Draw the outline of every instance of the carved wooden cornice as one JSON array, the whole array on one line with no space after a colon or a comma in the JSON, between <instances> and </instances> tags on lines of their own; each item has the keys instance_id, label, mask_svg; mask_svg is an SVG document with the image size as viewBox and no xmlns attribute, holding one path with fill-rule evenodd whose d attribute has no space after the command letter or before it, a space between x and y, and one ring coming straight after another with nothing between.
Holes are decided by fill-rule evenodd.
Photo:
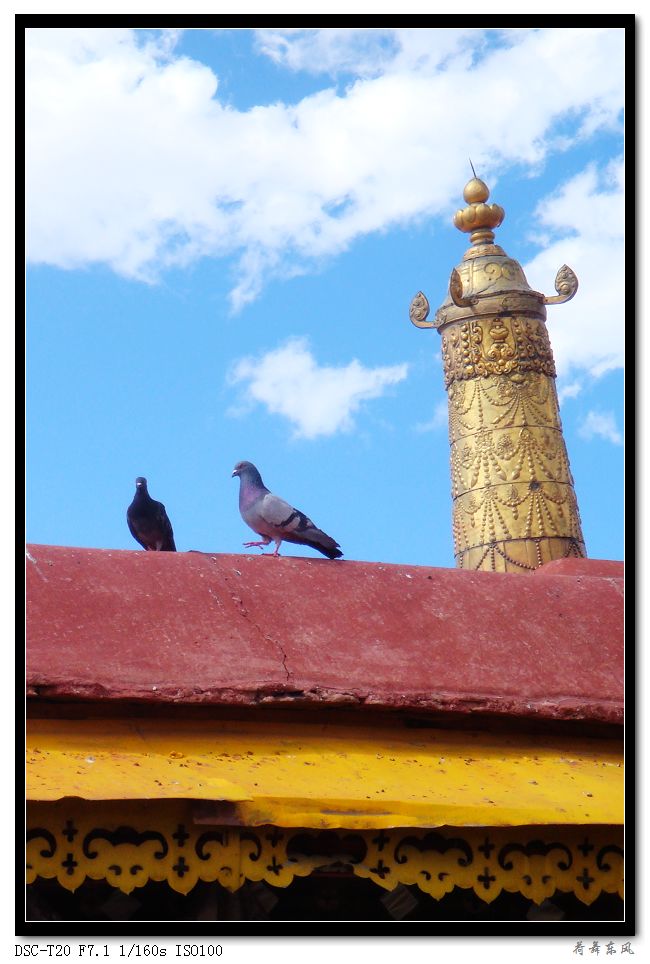
<instances>
[{"instance_id":1,"label":"carved wooden cornice","mask_svg":"<svg viewBox=\"0 0 650 964\"><path fill-rule=\"evenodd\" d=\"M603 892L623 894L623 829L619 826L440 827L435 829L409 828L323 831L300 828L214 826L196 823L196 804L192 801L111 801L91 803L70 799L51 803L33 803L28 806L27 881L32 884L37 877L54 878L66 889L74 892L86 879L103 880L127 894L151 881L165 881L176 891L186 894L200 881L215 882L234 892L246 881L263 881L282 888L320 868L335 867L370 880L389 892L399 884L416 886L437 900L458 887L471 889L488 904L503 891L518 892L538 904L558 890L573 893L588 906Z\"/></svg>"}]
</instances>

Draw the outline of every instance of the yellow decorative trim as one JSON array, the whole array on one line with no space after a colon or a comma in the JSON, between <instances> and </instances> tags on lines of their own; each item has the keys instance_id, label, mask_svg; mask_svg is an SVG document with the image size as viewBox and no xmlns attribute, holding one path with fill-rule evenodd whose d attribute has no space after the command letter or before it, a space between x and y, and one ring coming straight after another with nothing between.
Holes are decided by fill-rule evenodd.
<instances>
[{"instance_id":1,"label":"yellow decorative trim","mask_svg":"<svg viewBox=\"0 0 650 964\"><path fill-rule=\"evenodd\" d=\"M31 804L28 809L27 882L32 883L37 877L54 878L65 888L74 892L86 878L103 879L126 894L150 881L166 881L176 891L187 894L198 881L217 882L234 892L246 881L264 881L276 887L286 887L297 877L308 876L314 869L336 865L392 891L398 884L414 885L438 900L455 887L469 888L489 903L503 891L519 892L538 904L557 890L574 893L584 904L590 904L604 891L623 895L623 830L618 826L455 827L320 831L316 829L265 827L237 828L196 823L198 806L189 800L99 802L93 803L70 799L52 803Z\"/></svg>"},{"instance_id":2,"label":"yellow decorative trim","mask_svg":"<svg viewBox=\"0 0 650 964\"><path fill-rule=\"evenodd\" d=\"M212 822L234 825L366 829L370 828L501 825L614 824L622 822L624 766L619 741L529 734L354 726L267 722L263 727L252 721L165 720L140 718L131 720L29 720L27 730L27 796L29 801L51 801L74 796L88 801L194 799L223 811Z\"/></svg>"}]
</instances>

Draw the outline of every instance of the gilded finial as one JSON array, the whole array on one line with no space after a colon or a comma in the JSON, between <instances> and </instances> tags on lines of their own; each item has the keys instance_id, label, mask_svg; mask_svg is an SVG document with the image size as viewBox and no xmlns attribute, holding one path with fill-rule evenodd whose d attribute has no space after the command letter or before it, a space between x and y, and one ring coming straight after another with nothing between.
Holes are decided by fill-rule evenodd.
<instances>
[{"instance_id":1,"label":"gilded finial","mask_svg":"<svg viewBox=\"0 0 650 964\"><path fill-rule=\"evenodd\" d=\"M471 235L471 243L450 275L447 295L429 322L429 302L421 291L410 301L409 320L419 328L435 328L441 336L441 356L448 401L453 533L456 565L464 569L528 573L553 560L586 555L576 496L561 425L555 382L556 370L546 324L546 306L562 304L575 295L579 281L571 268L563 264L555 279L555 294L549 297L531 288L520 264L494 241L494 230L506 216L500 205L488 203L490 191L469 160L472 176L462 192L466 206L453 217L456 228Z\"/></svg>"},{"instance_id":2,"label":"gilded finial","mask_svg":"<svg viewBox=\"0 0 650 964\"><path fill-rule=\"evenodd\" d=\"M465 185L463 196L468 206L457 211L453 220L454 225L463 232L471 232L470 239L473 244L493 243L494 233L492 229L498 227L502 222L505 216L504 208L496 204L486 204L490 194L488 187L482 180L475 176ZM473 173L475 174L473 166L470 161Z\"/></svg>"}]
</instances>

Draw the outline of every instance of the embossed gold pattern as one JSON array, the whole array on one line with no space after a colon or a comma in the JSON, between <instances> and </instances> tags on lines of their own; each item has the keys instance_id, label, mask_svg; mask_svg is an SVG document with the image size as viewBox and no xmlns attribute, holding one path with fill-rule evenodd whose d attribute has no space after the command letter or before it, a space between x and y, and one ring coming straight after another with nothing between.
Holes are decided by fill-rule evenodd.
<instances>
[{"instance_id":1,"label":"embossed gold pattern","mask_svg":"<svg viewBox=\"0 0 650 964\"><path fill-rule=\"evenodd\" d=\"M623 831L621 826L443 827L432 829L317 830L300 828L209 826L193 823L193 801L181 800L89 803L70 799L30 805L27 840L27 882L32 883L37 877L54 878L65 888L74 892L86 878L105 880L127 894L151 880L166 881L176 891L186 894L200 881L217 882L234 892L248 879L286 888L297 877L307 876L315 869L336 866L392 891L398 884L415 885L437 900L457 887L470 888L489 904L504 890L521 893L538 904L557 890L574 893L584 904L591 904L603 891L623 895Z\"/></svg>"},{"instance_id":2,"label":"embossed gold pattern","mask_svg":"<svg viewBox=\"0 0 650 964\"><path fill-rule=\"evenodd\" d=\"M554 380L556 371L546 325L546 304L559 304L575 296L579 282L571 269L564 264L555 278L556 296L548 297L530 288L520 265L495 244L492 228L499 226L506 213L497 205L485 205L490 192L482 181L474 177L466 186L464 196L469 206L455 215L454 222L461 231L471 231L472 245L451 275L448 296L435 315L433 326L440 330L445 387L448 393L450 456L453 507L452 516L456 564L461 568L527 572L553 559L586 555L576 497L563 435Z\"/></svg>"},{"instance_id":3,"label":"embossed gold pattern","mask_svg":"<svg viewBox=\"0 0 650 964\"><path fill-rule=\"evenodd\" d=\"M424 327L429 328L434 326L432 322L426 322L430 308L429 303L426 297L422 292L418 292L411 302L409 313L412 323L418 327Z\"/></svg>"},{"instance_id":4,"label":"embossed gold pattern","mask_svg":"<svg viewBox=\"0 0 650 964\"><path fill-rule=\"evenodd\" d=\"M544 298L545 304L556 304L563 303L571 299L575 294L578 288L578 280L574 272L567 265L563 265L559 270L556 276L555 283L556 296L548 296Z\"/></svg>"},{"instance_id":5,"label":"embossed gold pattern","mask_svg":"<svg viewBox=\"0 0 650 964\"><path fill-rule=\"evenodd\" d=\"M497 317L463 322L445 330L442 336L442 355L446 389L456 379L464 380L489 375L498 375L536 371L554 378L555 367L547 331L544 325L537 320L524 317Z\"/></svg>"}]
</instances>

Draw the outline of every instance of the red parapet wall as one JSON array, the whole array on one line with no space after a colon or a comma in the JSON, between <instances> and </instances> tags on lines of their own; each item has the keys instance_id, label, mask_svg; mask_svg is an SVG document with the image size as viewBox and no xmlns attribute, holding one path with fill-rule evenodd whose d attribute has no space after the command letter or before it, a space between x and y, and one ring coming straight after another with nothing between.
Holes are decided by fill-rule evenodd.
<instances>
[{"instance_id":1,"label":"red parapet wall","mask_svg":"<svg viewBox=\"0 0 650 964\"><path fill-rule=\"evenodd\" d=\"M510 717L623 723L623 563L595 560L570 560L547 564L530 576L324 559L200 553L162 553L29 545L27 563L27 695L58 699L125 700L223 705L270 705L289 701L311 704L413 709L421 712L490 713Z\"/></svg>"}]
</instances>

